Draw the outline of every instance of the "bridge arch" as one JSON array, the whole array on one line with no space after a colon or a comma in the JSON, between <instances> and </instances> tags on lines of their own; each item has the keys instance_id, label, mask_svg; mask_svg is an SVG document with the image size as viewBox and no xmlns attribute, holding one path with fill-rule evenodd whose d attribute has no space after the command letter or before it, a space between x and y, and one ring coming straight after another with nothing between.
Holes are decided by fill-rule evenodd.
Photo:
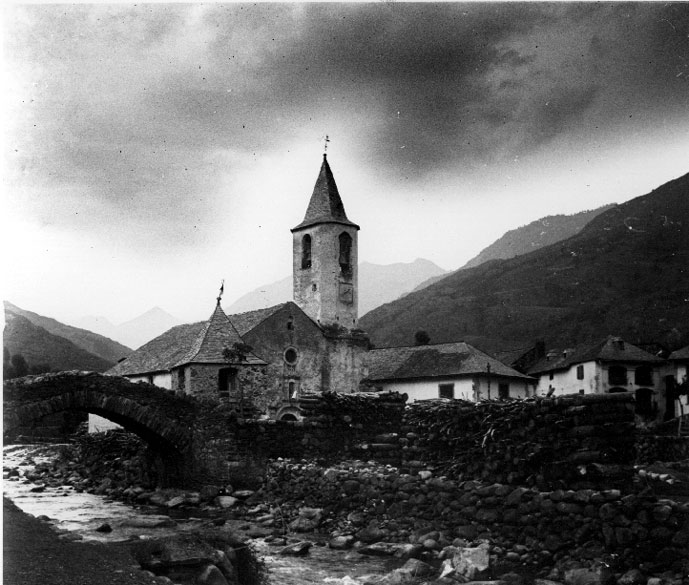
<instances>
[{"instance_id":1,"label":"bridge arch","mask_svg":"<svg viewBox=\"0 0 689 585\"><path fill-rule=\"evenodd\" d=\"M10 438L17 429L43 417L63 411L79 411L97 414L109 419L141 437L160 458L161 482L167 484L188 483L190 471L193 467L193 434L198 412L198 402L190 397L177 395L167 390L145 383L134 383L124 378L93 373L75 371L33 376L4 381L3 435Z\"/></svg>"}]
</instances>

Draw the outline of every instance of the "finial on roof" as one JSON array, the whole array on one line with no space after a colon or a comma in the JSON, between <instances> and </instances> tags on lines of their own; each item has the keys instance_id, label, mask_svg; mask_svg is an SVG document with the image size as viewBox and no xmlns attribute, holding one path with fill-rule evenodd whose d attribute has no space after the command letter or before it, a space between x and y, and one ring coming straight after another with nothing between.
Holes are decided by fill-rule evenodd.
<instances>
[{"instance_id":1,"label":"finial on roof","mask_svg":"<svg viewBox=\"0 0 689 585\"><path fill-rule=\"evenodd\" d=\"M329 137L327 134L325 137L324 151L324 155L323 153L324 160L327 156L327 150L328 144L330 141Z\"/></svg>"},{"instance_id":2,"label":"finial on roof","mask_svg":"<svg viewBox=\"0 0 689 585\"><path fill-rule=\"evenodd\" d=\"M224 290L224 279L222 279L221 284L220 290L219 291L219 295L216 300L217 300L217 305L220 305L221 300Z\"/></svg>"}]
</instances>

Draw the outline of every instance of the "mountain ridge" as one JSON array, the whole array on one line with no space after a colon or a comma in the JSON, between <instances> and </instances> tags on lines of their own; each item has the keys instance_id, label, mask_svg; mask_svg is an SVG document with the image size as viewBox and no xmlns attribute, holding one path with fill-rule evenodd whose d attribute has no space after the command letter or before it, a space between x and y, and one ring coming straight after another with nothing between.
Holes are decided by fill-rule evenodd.
<instances>
[{"instance_id":1,"label":"mountain ridge","mask_svg":"<svg viewBox=\"0 0 689 585\"><path fill-rule=\"evenodd\" d=\"M116 341L89 330L65 324L52 318L30 311L21 308L8 301L4 301L5 315L8 311L22 316L51 334L68 340L81 349L110 363L115 363L120 359L131 353L132 349Z\"/></svg>"},{"instance_id":2,"label":"mountain ridge","mask_svg":"<svg viewBox=\"0 0 689 585\"><path fill-rule=\"evenodd\" d=\"M87 327L99 334L131 347L137 348L171 328L183 323L157 305L138 316L116 325L103 316L84 316L76 322L81 326Z\"/></svg>"},{"instance_id":3,"label":"mountain ridge","mask_svg":"<svg viewBox=\"0 0 689 585\"><path fill-rule=\"evenodd\" d=\"M529 344L540 338L552 343L582 343L610 334L622 335L631 342L652 340L673 344L689 338L689 300L685 300L689 282L689 179L689 173L661 186L651 192L611 208L592 219L581 231L567 239L511 259L490 261L475 267L457 271L429 286L376 309L361 319L360 325L378 346L412 344L416 330L427 330L433 342L454 341L472 336L482 349L497 350L499 345Z\"/></svg>"},{"instance_id":4,"label":"mountain ridge","mask_svg":"<svg viewBox=\"0 0 689 585\"><path fill-rule=\"evenodd\" d=\"M13 355L21 354L29 365L35 368L41 366L52 371L71 370L75 369L102 372L110 368L115 363L90 353L66 338L53 334L24 316L6 308L5 313L5 327L3 337L3 346Z\"/></svg>"}]
</instances>

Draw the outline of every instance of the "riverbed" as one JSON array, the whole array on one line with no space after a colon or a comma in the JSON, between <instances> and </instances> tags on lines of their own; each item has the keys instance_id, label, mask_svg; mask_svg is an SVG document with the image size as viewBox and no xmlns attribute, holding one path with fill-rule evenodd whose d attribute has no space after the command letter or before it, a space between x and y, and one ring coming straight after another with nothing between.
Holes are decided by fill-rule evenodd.
<instances>
[{"instance_id":1,"label":"riverbed","mask_svg":"<svg viewBox=\"0 0 689 585\"><path fill-rule=\"evenodd\" d=\"M104 543L126 541L133 538L150 539L196 529L208 522L207 518L176 515L172 518L149 508L139 508L92 494L77 491L70 486L39 486L24 479L24 473L32 468L26 461L30 458L37 464L50 460L49 450L39 445L14 445L3 448L3 468L19 467L20 476L3 479L3 494L10 499L23 511L36 517L43 516L49 518L54 529L68 538ZM252 544L263 559L268 570L270 583L284 585L302 585L326 583L346 585L360 585L365 575L380 575L390 571L389 559L361 555L355 551L337 551L319 545L319 538L303 534L305 540L312 540L316 543L305 557L280 556L278 547L273 547L262 538L251 539ZM248 528L245 520L228 520L229 528L240 534ZM112 529L108 532L98 531L106 524Z\"/></svg>"}]
</instances>

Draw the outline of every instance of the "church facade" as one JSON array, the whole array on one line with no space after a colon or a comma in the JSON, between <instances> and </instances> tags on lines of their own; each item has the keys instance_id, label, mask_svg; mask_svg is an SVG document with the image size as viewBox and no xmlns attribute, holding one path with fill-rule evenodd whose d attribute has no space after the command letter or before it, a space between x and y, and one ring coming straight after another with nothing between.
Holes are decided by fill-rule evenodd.
<instances>
[{"instance_id":1,"label":"church facade","mask_svg":"<svg viewBox=\"0 0 689 585\"><path fill-rule=\"evenodd\" d=\"M216 307L208 321L175 327L142 346L106 373L149 382L177 392L209 397L235 404L239 410L253 408L255 415L276 419L299 419L298 399L302 394L325 391L356 392L363 374L362 363L369 346L368 337L357 328L358 314L358 261L357 238L359 227L348 219L325 154L303 221L293 229L293 301L264 309L228 316L223 312L218 298Z\"/></svg>"}]
</instances>

